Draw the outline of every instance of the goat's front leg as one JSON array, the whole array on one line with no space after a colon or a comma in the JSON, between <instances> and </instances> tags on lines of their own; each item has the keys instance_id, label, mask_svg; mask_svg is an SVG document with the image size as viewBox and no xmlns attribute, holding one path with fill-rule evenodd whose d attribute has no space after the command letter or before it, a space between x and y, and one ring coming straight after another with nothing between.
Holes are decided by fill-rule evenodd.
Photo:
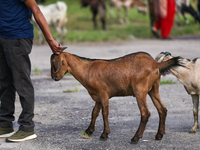
<instances>
[{"instance_id":1,"label":"goat's front leg","mask_svg":"<svg viewBox=\"0 0 200 150\"><path fill-rule=\"evenodd\" d=\"M107 140L108 136L108 135L110 132L109 124L108 120L109 110L109 99L103 99L102 102L102 112L104 124L104 130L100 138L100 140L104 140L103 141Z\"/></svg>"},{"instance_id":2,"label":"goat's front leg","mask_svg":"<svg viewBox=\"0 0 200 150\"><path fill-rule=\"evenodd\" d=\"M128 15L129 11L129 7L125 7L125 20L126 24L129 24L129 15L128 17L129 13Z\"/></svg>"},{"instance_id":3,"label":"goat's front leg","mask_svg":"<svg viewBox=\"0 0 200 150\"><path fill-rule=\"evenodd\" d=\"M124 22L121 15L121 6L118 6L117 9L117 13L118 19L120 24L124 24Z\"/></svg>"},{"instance_id":4,"label":"goat's front leg","mask_svg":"<svg viewBox=\"0 0 200 150\"><path fill-rule=\"evenodd\" d=\"M198 114L199 100L199 95L192 95L193 104L193 108L194 122L194 126L191 128L190 133L196 133L196 129L199 128L198 118Z\"/></svg>"},{"instance_id":5,"label":"goat's front leg","mask_svg":"<svg viewBox=\"0 0 200 150\"><path fill-rule=\"evenodd\" d=\"M131 144L135 144L140 140L138 139L142 138L144 130L145 130L146 125L148 121L149 116L150 118L150 113L147 106L146 97L147 94L144 94L140 92L138 97L137 95L136 97L137 101L141 114L141 119L139 127L133 138L131 140ZM141 94L143 95L140 95Z\"/></svg>"},{"instance_id":6,"label":"goat's front leg","mask_svg":"<svg viewBox=\"0 0 200 150\"><path fill-rule=\"evenodd\" d=\"M92 112L92 115L91 122L89 126L85 132L89 135L90 135L94 132L95 128L96 117L97 118L98 117L100 110L102 107L102 106L101 102L96 102Z\"/></svg>"}]
</instances>

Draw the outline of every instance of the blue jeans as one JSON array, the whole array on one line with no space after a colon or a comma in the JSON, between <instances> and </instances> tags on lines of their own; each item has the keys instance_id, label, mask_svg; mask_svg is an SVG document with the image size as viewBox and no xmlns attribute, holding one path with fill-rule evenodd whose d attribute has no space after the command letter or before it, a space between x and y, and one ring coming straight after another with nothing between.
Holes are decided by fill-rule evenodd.
<instances>
[{"instance_id":1,"label":"blue jeans","mask_svg":"<svg viewBox=\"0 0 200 150\"><path fill-rule=\"evenodd\" d=\"M12 127L14 123L11 123L15 120L14 116L16 91L18 93L22 109L21 113L18 120L18 124L20 125L19 129L25 131L34 131L34 124L33 120L34 114L34 90L30 76L31 72L31 63L29 57L29 55L32 49L32 39L7 39L0 36L0 99L1 103L0 108L0 127Z\"/></svg>"}]
</instances>

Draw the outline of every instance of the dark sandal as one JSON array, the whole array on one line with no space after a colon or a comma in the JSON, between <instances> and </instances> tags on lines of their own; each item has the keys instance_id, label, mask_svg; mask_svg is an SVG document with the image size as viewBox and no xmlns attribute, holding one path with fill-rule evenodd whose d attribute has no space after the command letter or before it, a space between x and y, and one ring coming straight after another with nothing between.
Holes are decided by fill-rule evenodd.
<instances>
[{"instance_id":1,"label":"dark sandal","mask_svg":"<svg viewBox=\"0 0 200 150\"><path fill-rule=\"evenodd\" d=\"M161 38L160 37L157 32L152 29L151 30L152 34L157 38Z\"/></svg>"}]
</instances>

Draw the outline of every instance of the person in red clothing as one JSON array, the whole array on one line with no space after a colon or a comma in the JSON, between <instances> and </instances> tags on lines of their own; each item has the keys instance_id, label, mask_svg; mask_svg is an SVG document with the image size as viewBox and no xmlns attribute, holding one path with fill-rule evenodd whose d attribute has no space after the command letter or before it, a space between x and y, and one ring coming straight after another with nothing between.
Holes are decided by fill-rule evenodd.
<instances>
[{"instance_id":1,"label":"person in red clothing","mask_svg":"<svg viewBox=\"0 0 200 150\"><path fill-rule=\"evenodd\" d=\"M161 38L164 39L173 39L171 38L173 37L169 36L172 28L173 27L175 12L176 14L176 9L175 0L167 0L167 13L166 17L162 18L161 17L157 18L155 25L151 28L151 32L158 38L160 38L159 34L158 33L159 28L161 32Z\"/></svg>"}]
</instances>

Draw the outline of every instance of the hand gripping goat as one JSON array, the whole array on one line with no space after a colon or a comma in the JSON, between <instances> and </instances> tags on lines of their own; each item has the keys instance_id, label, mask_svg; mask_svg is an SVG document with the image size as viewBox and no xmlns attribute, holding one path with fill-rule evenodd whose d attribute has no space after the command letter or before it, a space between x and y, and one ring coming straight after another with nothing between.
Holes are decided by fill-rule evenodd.
<instances>
[{"instance_id":1,"label":"hand gripping goat","mask_svg":"<svg viewBox=\"0 0 200 150\"><path fill-rule=\"evenodd\" d=\"M92 59L83 58L76 55L65 52L63 52L58 55L52 54L51 59L51 75L53 80L58 81L68 72L74 76L88 91L90 95L95 102L95 105L93 109L92 114L91 122L89 126L86 131L87 134L90 135L94 132L95 128L95 122L101 108L104 122L104 129L102 134L100 138L102 140L106 140L110 131L108 120L109 110L109 98L116 96L135 96L141 113L141 119L139 127L137 131L131 141L131 143L137 143L139 139L143 136L144 131L150 115L147 104L146 99L148 93L158 111L159 115L159 126L158 131L156 135L156 140L161 140L165 131L165 122L167 113L167 109L163 104L160 98L159 92L160 76L167 73L171 72L171 69L179 65L179 57L176 57L165 62L160 63L154 60L149 54L142 52L134 53L118 58L110 60Z\"/></svg>"}]
</instances>

